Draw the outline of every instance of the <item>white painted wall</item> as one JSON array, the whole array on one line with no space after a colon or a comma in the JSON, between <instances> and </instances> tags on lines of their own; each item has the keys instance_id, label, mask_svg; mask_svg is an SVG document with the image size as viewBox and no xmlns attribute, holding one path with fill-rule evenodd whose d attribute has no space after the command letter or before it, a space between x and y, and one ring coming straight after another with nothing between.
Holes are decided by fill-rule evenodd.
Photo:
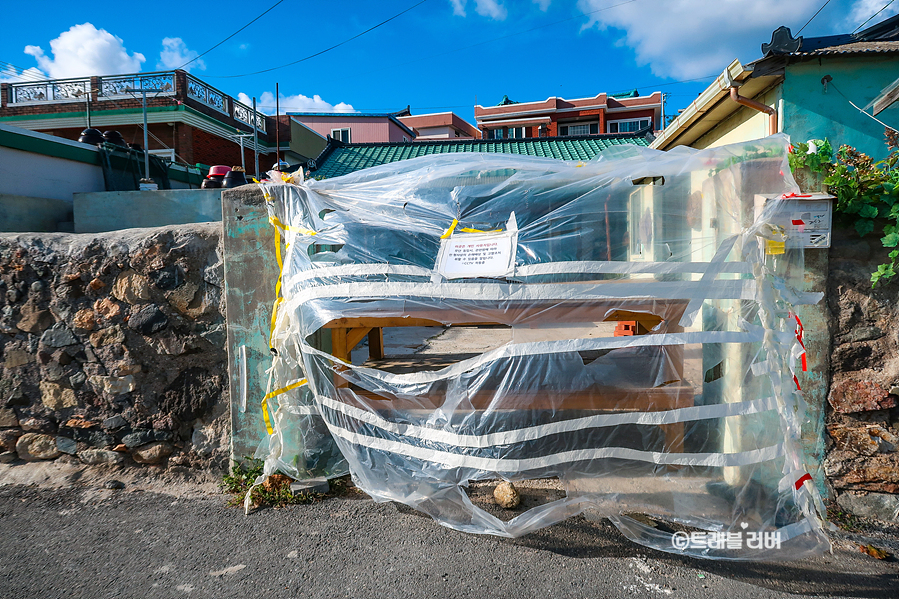
<instances>
[{"instance_id":1,"label":"white painted wall","mask_svg":"<svg viewBox=\"0 0 899 599\"><path fill-rule=\"evenodd\" d=\"M101 167L80 162L0 146L0 194L63 200L71 204L73 200L73 193L105 191L105 184Z\"/></svg>"},{"instance_id":2,"label":"white painted wall","mask_svg":"<svg viewBox=\"0 0 899 599\"><path fill-rule=\"evenodd\" d=\"M437 127L428 127L418 128L419 136L415 139L455 139L455 132L450 126L441 126Z\"/></svg>"},{"instance_id":3,"label":"white painted wall","mask_svg":"<svg viewBox=\"0 0 899 599\"><path fill-rule=\"evenodd\" d=\"M734 143L741 143L749 140L760 139L769 135L768 129L769 115L746 107L742 107L693 143L692 147L703 149L713 147L718 147ZM778 128L782 130L783 115L782 104L782 85L778 85L751 99L773 107L778 110Z\"/></svg>"}]
</instances>

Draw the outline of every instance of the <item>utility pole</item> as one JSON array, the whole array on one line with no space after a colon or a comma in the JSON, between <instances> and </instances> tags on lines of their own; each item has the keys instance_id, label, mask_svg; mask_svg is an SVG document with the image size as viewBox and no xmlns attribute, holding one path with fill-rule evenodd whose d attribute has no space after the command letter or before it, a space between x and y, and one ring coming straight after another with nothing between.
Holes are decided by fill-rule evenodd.
<instances>
[{"instance_id":1,"label":"utility pole","mask_svg":"<svg viewBox=\"0 0 899 599\"><path fill-rule=\"evenodd\" d=\"M253 96L252 112L254 145L255 167L254 175L258 178L260 177L259 170L258 141L257 123L256 102L256 98Z\"/></svg>"},{"instance_id":2,"label":"utility pole","mask_svg":"<svg viewBox=\"0 0 899 599\"><path fill-rule=\"evenodd\" d=\"M146 182L150 182L149 165L148 135L147 112L147 93L159 93L163 91L162 89L149 89L144 87L141 81L141 88L127 88L122 90L129 93L142 92L143 125L144 135L144 145L143 149L144 153L145 169L145 178Z\"/></svg>"},{"instance_id":3,"label":"utility pole","mask_svg":"<svg viewBox=\"0 0 899 599\"><path fill-rule=\"evenodd\" d=\"M280 143L279 139L280 123L279 116L280 118L279 103L279 85L276 81L276 112L275 116L276 136L276 170L281 171L280 162Z\"/></svg>"}]
</instances>

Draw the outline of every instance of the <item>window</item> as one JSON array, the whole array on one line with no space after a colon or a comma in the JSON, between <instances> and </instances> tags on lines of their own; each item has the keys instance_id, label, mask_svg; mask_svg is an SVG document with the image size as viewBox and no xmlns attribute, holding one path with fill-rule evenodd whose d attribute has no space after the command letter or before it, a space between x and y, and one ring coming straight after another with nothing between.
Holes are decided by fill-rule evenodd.
<instances>
[{"instance_id":1,"label":"window","mask_svg":"<svg viewBox=\"0 0 899 599\"><path fill-rule=\"evenodd\" d=\"M402 139L404 143L409 141L407 137L405 136L403 136Z\"/></svg>"},{"instance_id":2,"label":"window","mask_svg":"<svg viewBox=\"0 0 899 599\"><path fill-rule=\"evenodd\" d=\"M511 127L507 128L488 129L486 132L488 139L520 139L525 137L526 130L525 127Z\"/></svg>"},{"instance_id":3,"label":"window","mask_svg":"<svg viewBox=\"0 0 899 599\"><path fill-rule=\"evenodd\" d=\"M559 136L569 136L592 135L599 133L598 127L598 123L580 123L576 124L559 125Z\"/></svg>"},{"instance_id":4,"label":"window","mask_svg":"<svg viewBox=\"0 0 899 599\"><path fill-rule=\"evenodd\" d=\"M155 150L150 150L148 154L173 162L175 161L175 149L157 149Z\"/></svg>"},{"instance_id":5,"label":"window","mask_svg":"<svg viewBox=\"0 0 899 599\"><path fill-rule=\"evenodd\" d=\"M331 129L331 137L336 140L341 141L347 143L351 143L350 128L343 128L339 129Z\"/></svg>"},{"instance_id":6,"label":"window","mask_svg":"<svg viewBox=\"0 0 899 599\"><path fill-rule=\"evenodd\" d=\"M651 118L642 118L638 119L614 121L608 123L608 133L620 133L635 132L644 128L651 124Z\"/></svg>"}]
</instances>

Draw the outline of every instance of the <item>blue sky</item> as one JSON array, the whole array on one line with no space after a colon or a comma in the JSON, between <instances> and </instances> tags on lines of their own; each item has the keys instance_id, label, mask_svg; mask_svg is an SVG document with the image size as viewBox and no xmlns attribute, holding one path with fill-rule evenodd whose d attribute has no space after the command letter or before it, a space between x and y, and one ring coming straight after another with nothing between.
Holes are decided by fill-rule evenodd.
<instances>
[{"instance_id":1,"label":"blue sky","mask_svg":"<svg viewBox=\"0 0 899 599\"><path fill-rule=\"evenodd\" d=\"M644 94L660 89L668 94L668 114L686 105L736 57L745 63L760 56L760 46L780 24L796 33L826 0L427 0L390 22L335 49L295 65L261 74L233 77L289 63L331 47L417 4L421 0L343 1L318 2L283 0L275 9L188 67L193 74L233 97L256 97L262 111L273 114L275 83L280 85L282 111L349 110L368 112L397 111L410 104L414 114L452 110L473 123L473 104L494 105L506 94L515 101L539 101L551 96L574 98L638 88ZM212 47L270 7L278 0L159 1L141 6L100 0L88 3L47 0L39 4L42 17L27 20L27 26L6 28L0 39L0 80L55 78L171 69ZM811 36L851 32L890 0L831 0L801 34ZM868 24L873 24L899 12L897 0Z\"/></svg>"}]
</instances>

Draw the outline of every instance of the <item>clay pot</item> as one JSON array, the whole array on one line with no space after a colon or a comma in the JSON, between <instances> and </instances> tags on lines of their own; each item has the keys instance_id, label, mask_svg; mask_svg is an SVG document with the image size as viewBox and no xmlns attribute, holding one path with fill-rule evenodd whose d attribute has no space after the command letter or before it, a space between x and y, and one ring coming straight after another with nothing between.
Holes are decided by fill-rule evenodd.
<instances>
[{"instance_id":1,"label":"clay pot","mask_svg":"<svg viewBox=\"0 0 899 599\"><path fill-rule=\"evenodd\" d=\"M82 143L86 143L91 145L95 145L106 142L103 135L98 129L92 128L87 128L81 132L78 141Z\"/></svg>"}]
</instances>

